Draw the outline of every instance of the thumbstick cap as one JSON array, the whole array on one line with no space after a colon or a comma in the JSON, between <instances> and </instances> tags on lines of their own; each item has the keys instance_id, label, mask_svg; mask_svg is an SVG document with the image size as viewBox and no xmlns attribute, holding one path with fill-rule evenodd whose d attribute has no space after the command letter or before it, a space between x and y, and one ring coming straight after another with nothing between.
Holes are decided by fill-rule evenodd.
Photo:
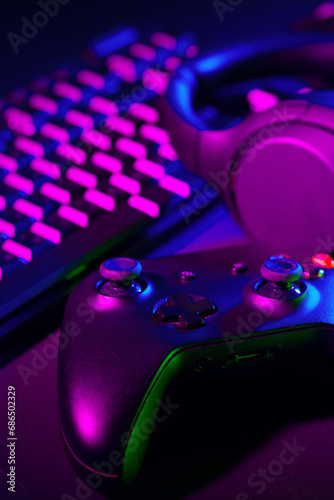
<instances>
[{"instance_id":1,"label":"thumbstick cap","mask_svg":"<svg viewBox=\"0 0 334 500\"><path fill-rule=\"evenodd\" d=\"M262 276L267 280L272 282L281 283L291 283L296 281L300 279L302 275L303 270L300 264L295 261L285 258L274 258L272 257L264 262L261 267L260 271Z\"/></svg>"},{"instance_id":2,"label":"thumbstick cap","mask_svg":"<svg viewBox=\"0 0 334 500\"><path fill-rule=\"evenodd\" d=\"M116 257L107 260L102 263L100 267L100 272L102 277L112 282L121 281L130 281L134 279L139 276L142 270L142 266L138 260L132 258L122 257Z\"/></svg>"}]
</instances>

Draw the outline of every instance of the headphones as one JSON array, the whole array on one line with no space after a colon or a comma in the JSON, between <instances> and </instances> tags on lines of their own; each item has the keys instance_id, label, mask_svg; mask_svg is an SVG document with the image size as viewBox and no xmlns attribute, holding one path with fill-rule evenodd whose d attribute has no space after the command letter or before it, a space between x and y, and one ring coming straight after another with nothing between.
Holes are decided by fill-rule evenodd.
<instances>
[{"instance_id":1,"label":"headphones","mask_svg":"<svg viewBox=\"0 0 334 500\"><path fill-rule=\"evenodd\" d=\"M328 253L334 249L334 108L334 91L327 82L328 89L293 88L288 99L278 102L273 94L260 90L254 90L259 108L265 110L252 112L236 124L230 124L218 130L209 125L195 107L199 99L209 100L210 95L217 86L233 88L248 78L271 77L278 74L295 75L311 74L329 79L334 76L334 38L331 34L288 34L274 40L263 40L225 49L219 52L200 58L180 67L170 81L162 111L163 124L169 131L172 143L180 158L188 169L216 187L222 200L227 204L232 215L251 237L257 240L269 240L279 243L282 248L307 245L314 254L320 251Z\"/></svg>"}]
</instances>

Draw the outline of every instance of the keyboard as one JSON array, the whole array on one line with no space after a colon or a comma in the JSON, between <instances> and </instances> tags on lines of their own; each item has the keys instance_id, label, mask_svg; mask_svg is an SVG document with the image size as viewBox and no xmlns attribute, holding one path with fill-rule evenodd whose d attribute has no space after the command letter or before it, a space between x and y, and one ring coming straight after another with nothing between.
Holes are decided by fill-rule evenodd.
<instances>
[{"instance_id":1,"label":"keyboard","mask_svg":"<svg viewBox=\"0 0 334 500\"><path fill-rule=\"evenodd\" d=\"M96 39L74 60L8 94L0 104L0 338L8 340L8 334L22 327L25 335L33 328L28 321L34 318L41 324L42 313L52 314L55 301L68 294L77 277L89 270L104 255L111 255L119 248L136 248L149 243L150 249L186 225L179 204L187 201L187 218L197 213L192 204L195 195L205 183L185 170L170 142L168 132L160 126L160 103L167 89L169 78L182 62L197 55L198 49L194 35L189 33L174 35L162 32L143 34L132 26L122 26ZM148 226L151 230L145 241L145 230Z\"/></svg>"}]
</instances>

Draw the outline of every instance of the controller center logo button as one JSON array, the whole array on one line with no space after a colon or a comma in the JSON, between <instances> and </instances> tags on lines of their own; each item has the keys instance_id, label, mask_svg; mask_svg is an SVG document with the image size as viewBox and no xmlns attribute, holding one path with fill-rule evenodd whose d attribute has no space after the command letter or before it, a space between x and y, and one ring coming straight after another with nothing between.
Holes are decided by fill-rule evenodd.
<instances>
[{"instance_id":1,"label":"controller center logo button","mask_svg":"<svg viewBox=\"0 0 334 500\"><path fill-rule=\"evenodd\" d=\"M219 309L210 300L205 297L183 293L177 293L168 297L167 300L158 307L155 312L157 318L160 321L167 324L172 324L182 329L194 329L199 328L205 325L205 319L216 314Z\"/></svg>"}]
</instances>

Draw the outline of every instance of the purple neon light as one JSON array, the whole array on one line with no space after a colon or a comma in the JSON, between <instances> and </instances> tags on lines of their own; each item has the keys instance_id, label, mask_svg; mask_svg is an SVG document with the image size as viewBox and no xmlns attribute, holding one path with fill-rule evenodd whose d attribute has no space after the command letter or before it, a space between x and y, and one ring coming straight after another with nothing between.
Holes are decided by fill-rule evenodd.
<instances>
[{"instance_id":1,"label":"purple neon light","mask_svg":"<svg viewBox=\"0 0 334 500\"><path fill-rule=\"evenodd\" d=\"M160 95L165 95L169 82L169 74L163 71L153 68L149 68L143 71L142 80L144 87L149 89Z\"/></svg>"},{"instance_id":2,"label":"purple neon light","mask_svg":"<svg viewBox=\"0 0 334 500\"><path fill-rule=\"evenodd\" d=\"M109 151L111 148L111 143L112 145L111 139L109 136L97 130L93 129L89 130L83 130L82 134L81 135L81 140L94 146L95 147L104 151Z\"/></svg>"},{"instance_id":3,"label":"purple neon light","mask_svg":"<svg viewBox=\"0 0 334 500\"><path fill-rule=\"evenodd\" d=\"M109 100L103 97L99 96L95 96L89 101L88 108L93 111L109 116L114 114L118 114L118 108L115 102Z\"/></svg>"},{"instance_id":4,"label":"purple neon light","mask_svg":"<svg viewBox=\"0 0 334 500\"><path fill-rule=\"evenodd\" d=\"M9 156L4 153L0 153L0 168L2 168L9 171L10 172L16 172L18 168L18 166L17 159L14 158Z\"/></svg>"},{"instance_id":5,"label":"purple neon light","mask_svg":"<svg viewBox=\"0 0 334 500\"><path fill-rule=\"evenodd\" d=\"M83 197L86 201L95 205L109 212L113 211L115 208L115 202L114 198L102 192L95 189L90 189L85 192Z\"/></svg>"},{"instance_id":6,"label":"purple neon light","mask_svg":"<svg viewBox=\"0 0 334 500\"><path fill-rule=\"evenodd\" d=\"M154 124L158 123L159 119L159 113L157 109L153 107L143 103L132 103L129 107L128 111L130 115L149 123Z\"/></svg>"},{"instance_id":7,"label":"purple neon light","mask_svg":"<svg viewBox=\"0 0 334 500\"><path fill-rule=\"evenodd\" d=\"M83 69L78 72L76 76L77 80L80 84L89 86L97 90L101 90L104 89L105 85L105 80L103 76L99 74L92 71Z\"/></svg>"},{"instance_id":8,"label":"purple neon light","mask_svg":"<svg viewBox=\"0 0 334 500\"><path fill-rule=\"evenodd\" d=\"M32 250L29 248L13 240L8 239L3 243L2 248L2 249L11 254L18 257L23 259L29 262L32 260Z\"/></svg>"},{"instance_id":9,"label":"purple neon light","mask_svg":"<svg viewBox=\"0 0 334 500\"><path fill-rule=\"evenodd\" d=\"M56 154L60 156L69 161L73 161L75 163L79 165L84 165L86 162L86 152L81 149L77 147L70 144L60 144L56 149Z\"/></svg>"},{"instance_id":10,"label":"purple neon light","mask_svg":"<svg viewBox=\"0 0 334 500\"><path fill-rule=\"evenodd\" d=\"M67 123L86 129L90 129L94 128L94 121L93 117L82 112L74 109L70 109L65 115L64 119Z\"/></svg>"},{"instance_id":11,"label":"purple neon light","mask_svg":"<svg viewBox=\"0 0 334 500\"><path fill-rule=\"evenodd\" d=\"M15 201L13 205L13 209L22 214L37 220L40 221L43 219L43 208L25 199L21 198L20 198Z\"/></svg>"},{"instance_id":12,"label":"purple neon light","mask_svg":"<svg viewBox=\"0 0 334 500\"><path fill-rule=\"evenodd\" d=\"M167 58L164 63L164 67L167 71L172 72L173 72L182 64L182 60L178 57L175 56L171 56Z\"/></svg>"},{"instance_id":13,"label":"purple neon light","mask_svg":"<svg viewBox=\"0 0 334 500\"><path fill-rule=\"evenodd\" d=\"M40 158L44 156L44 149L43 144L40 143L28 138L20 136L15 139L14 143L14 147L20 151L28 154L34 157L35 158Z\"/></svg>"},{"instance_id":14,"label":"purple neon light","mask_svg":"<svg viewBox=\"0 0 334 500\"><path fill-rule=\"evenodd\" d=\"M0 233L2 233L8 236L13 238L15 235L15 225L10 222L0 218Z\"/></svg>"},{"instance_id":15,"label":"purple neon light","mask_svg":"<svg viewBox=\"0 0 334 500\"><path fill-rule=\"evenodd\" d=\"M32 195L34 191L34 185L32 180L24 177L16 173L10 173L4 178L3 183L13 188L23 192L29 195Z\"/></svg>"},{"instance_id":16,"label":"purple neon light","mask_svg":"<svg viewBox=\"0 0 334 500\"><path fill-rule=\"evenodd\" d=\"M134 61L130 58L126 56L119 54L113 54L108 57L106 63L109 71L119 77L123 80L127 82L132 83L137 80L137 74L136 67Z\"/></svg>"},{"instance_id":17,"label":"purple neon light","mask_svg":"<svg viewBox=\"0 0 334 500\"><path fill-rule=\"evenodd\" d=\"M159 215L159 205L155 202L139 195L131 195L127 201L128 205L135 209L136 209L148 215L153 218L157 218Z\"/></svg>"},{"instance_id":18,"label":"purple neon light","mask_svg":"<svg viewBox=\"0 0 334 500\"><path fill-rule=\"evenodd\" d=\"M61 240L61 232L57 229L50 226L42 222L34 222L30 228L30 232L55 244L60 244Z\"/></svg>"},{"instance_id":19,"label":"purple neon light","mask_svg":"<svg viewBox=\"0 0 334 500\"><path fill-rule=\"evenodd\" d=\"M70 137L69 132L68 130L52 123L47 122L41 126L40 133L45 137L54 140L60 143L68 142L70 141Z\"/></svg>"},{"instance_id":20,"label":"purple neon light","mask_svg":"<svg viewBox=\"0 0 334 500\"><path fill-rule=\"evenodd\" d=\"M56 180L60 178L61 176L61 171L60 166L50 161L43 158L39 158L33 160L30 165L30 168L35 171L42 174L52 178L52 179Z\"/></svg>"},{"instance_id":21,"label":"purple neon light","mask_svg":"<svg viewBox=\"0 0 334 500\"><path fill-rule=\"evenodd\" d=\"M33 94L29 99L29 105L34 109L43 111L53 116L57 114L58 112L58 103L54 100L48 97L41 94Z\"/></svg>"},{"instance_id":22,"label":"purple neon light","mask_svg":"<svg viewBox=\"0 0 334 500\"><path fill-rule=\"evenodd\" d=\"M317 7L314 12L314 17L320 21L324 21L334 16L334 4L331 2L324 2Z\"/></svg>"},{"instance_id":23,"label":"purple neon light","mask_svg":"<svg viewBox=\"0 0 334 500\"><path fill-rule=\"evenodd\" d=\"M58 216L69 221L78 226L83 228L88 227L89 222L88 215L85 213L75 208L68 205L62 205L57 211Z\"/></svg>"},{"instance_id":24,"label":"purple neon light","mask_svg":"<svg viewBox=\"0 0 334 500\"><path fill-rule=\"evenodd\" d=\"M179 158L178 157L177 153L173 147L170 143L164 143L159 146L157 152L161 157L171 161L175 161Z\"/></svg>"},{"instance_id":25,"label":"purple neon light","mask_svg":"<svg viewBox=\"0 0 334 500\"><path fill-rule=\"evenodd\" d=\"M63 81L57 81L53 87L53 91L57 96L66 98L72 101L73 102L77 103L81 102L82 98L82 93L81 89L67 82Z\"/></svg>"},{"instance_id":26,"label":"purple neon light","mask_svg":"<svg viewBox=\"0 0 334 500\"><path fill-rule=\"evenodd\" d=\"M10 129L28 136L32 136L37 132L34 125L32 116L28 113L24 111L20 110L16 108L9 108L4 111L4 116L7 121L7 124Z\"/></svg>"},{"instance_id":27,"label":"purple neon light","mask_svg":"<svg viewBox=\"0 0 334 500\"><path fill-rule=\"evenodd\" d=\"M49 182L45 182L40 189L40 193L44 196L62 204L69 204L71 200L71 193L67 190L58 186L55 185Z\"/></svg>"},{"instance_id":28,"label":"purple neon light","mask_svg":"<svg viewBox=\"0 0 334 500\"><path fill-rule=\"evenodd\" d=\"M135 141L131 139L123 137L121 137L116 141L115 145L116 149L122 152L127 154L132 157L137 158L142 158L146 157L147 153L147 151L146 147L142 144Z\"/></svg>"},{"instance_id":29,"label":"purple neon light","mask_svg":"<svg viewBox=\"0 0 334 500\"><path fill-rule=\"evenodd\" d=\"M129 53L132 57L136 58L140 58L146 60L147 62L151 62L155 59L156 55L156 50L152 47L149 45L137 42L132 44L129 48Z\"/></svg>"},{"instance_id":30,"label":"purple neon light","mask_svg":"<svg viewBox=\"0 0 334 500\"><path fill-rule=\"evenodd\" d=\"M168 50L173 50L175 49L177 45L177 41L175 37L169 34L159 31L157 31L152 34L150 38L150 42L155 46L164 48Z\"/></svg>"},{"instance_id":31,"label":"purple neon light","mask_svg":"<svg viewBox=\"0 0 334 500\"><path fill-rule=\"evenodd\" d=\"M247 93L246 98L249 104L252 111L256 112L260 112L264 111L273 107L279 103L279 99L276 95L261 89L255 89L257 88L251 90Z\"/></svg>"},{"instance_id":32,"label":"purple neon light","mask_svg":"<svg viewBox=\"0 0 334 500\"><path fill-rule=\"evenodd\" d=\"M134 123L128 120L117 115L107 118L104 124L109 130L113 131L128 137L132 137L134 136L136 131Z\"/></svg>"},{"instance_id":33,"label":"purple neon light","mask_svg":"<svg viewBox=\"0 0 334 500\"><path fill-rule=\"evenodd\" d=\"M300 94L305 94L309 93L313 91L313 89L309 87L303 87L299 89L297 93Z\"/></svg>"},{"instance_id":34,"label":"purple neon light","mask_svg":"<svg viewBox=\"0 0 334 500\"><path fill-rule=\"evenodd\" d=\"M199 52L199 47L196 45L191 45L186 49L185 53L185 57L188 58L193 58L197 56Z\"/></svg>"},{"instance_id":35,"label":"purple neon light","mask_svg":"<svg viewBox=\"0 0 334 500\"><path fill-rule=\"evenodd\" d=\"M163 166L155 162L148 159L142 158L144 159L139 159L134 162L133 167L136 170L152 178L157 180L164 176L165 174L165 170Z\"/></svg>"},{"instance_id":36,"label":"purple neon light","mask_svg":"<svg viewBox=\"0 0 334 500\"><path fill-rule=\"evenodd\" d=\"M1 211L6 209L6 198L2 195L0 195L0 209Z\"/></svg>"},{"instance_id":37,"label":"purple neon light","mask_svg":"<svg viewBox=\"0 0 334 500\"><path fill-rule=\"evenodd\" d=\"M191 193L189 184L181 180L176 178L169 175L166 175L160 179L159 182L159 186L164 189L171 192L176 194L184 198L188 198L189 197Z\"/></svg>"},{"instance_id":38,"label":"purple neon light","mask_svg":"<svg viewBox=\"0 0 334 500\"><path fill-rule=\"evenodd\" d=\"M147 139L158 144L161 144L170 142L170 138L168 133L165 129L149 124L145 124L140 127L139 133L142 137Z\"/></svg>"},{"instance_id":39,"label":"purple neon light","mask_svg":"<svg viewBox=\"0 0 334 500\"><path fill-rule=\"evenodd\" d=\"M138 181L127 176L123 174L119 173L120 174L115 174L110 177L109 182L112 186L116 187L130 194L136 195L140 193L141 187L139 181Z\"/></svg>"},{"instance_id":40,"label":"purple neon light","mask_svg":"<svg viewBox=\"0 0 334 500\"><path fill-rule=\"evenodd\" d=\"M93 173L83 170L78 167L73 166L68 169L65 175L67 179L68 179L84 187L93 189L97 187L97 178Z\"/></svg>"},{"instance_id":41,"label":"purple neon light","mask_svg":"<svg viewBox=\"0 0 334 500\"><path fill-rule=\"evenodd\" d=\"M115 158L105 153L97 151L97 152L93 153L91 160L92 164L112 173L118 173L122 171L122 161L117 158Z\"/></svg>"}]
</instances>

